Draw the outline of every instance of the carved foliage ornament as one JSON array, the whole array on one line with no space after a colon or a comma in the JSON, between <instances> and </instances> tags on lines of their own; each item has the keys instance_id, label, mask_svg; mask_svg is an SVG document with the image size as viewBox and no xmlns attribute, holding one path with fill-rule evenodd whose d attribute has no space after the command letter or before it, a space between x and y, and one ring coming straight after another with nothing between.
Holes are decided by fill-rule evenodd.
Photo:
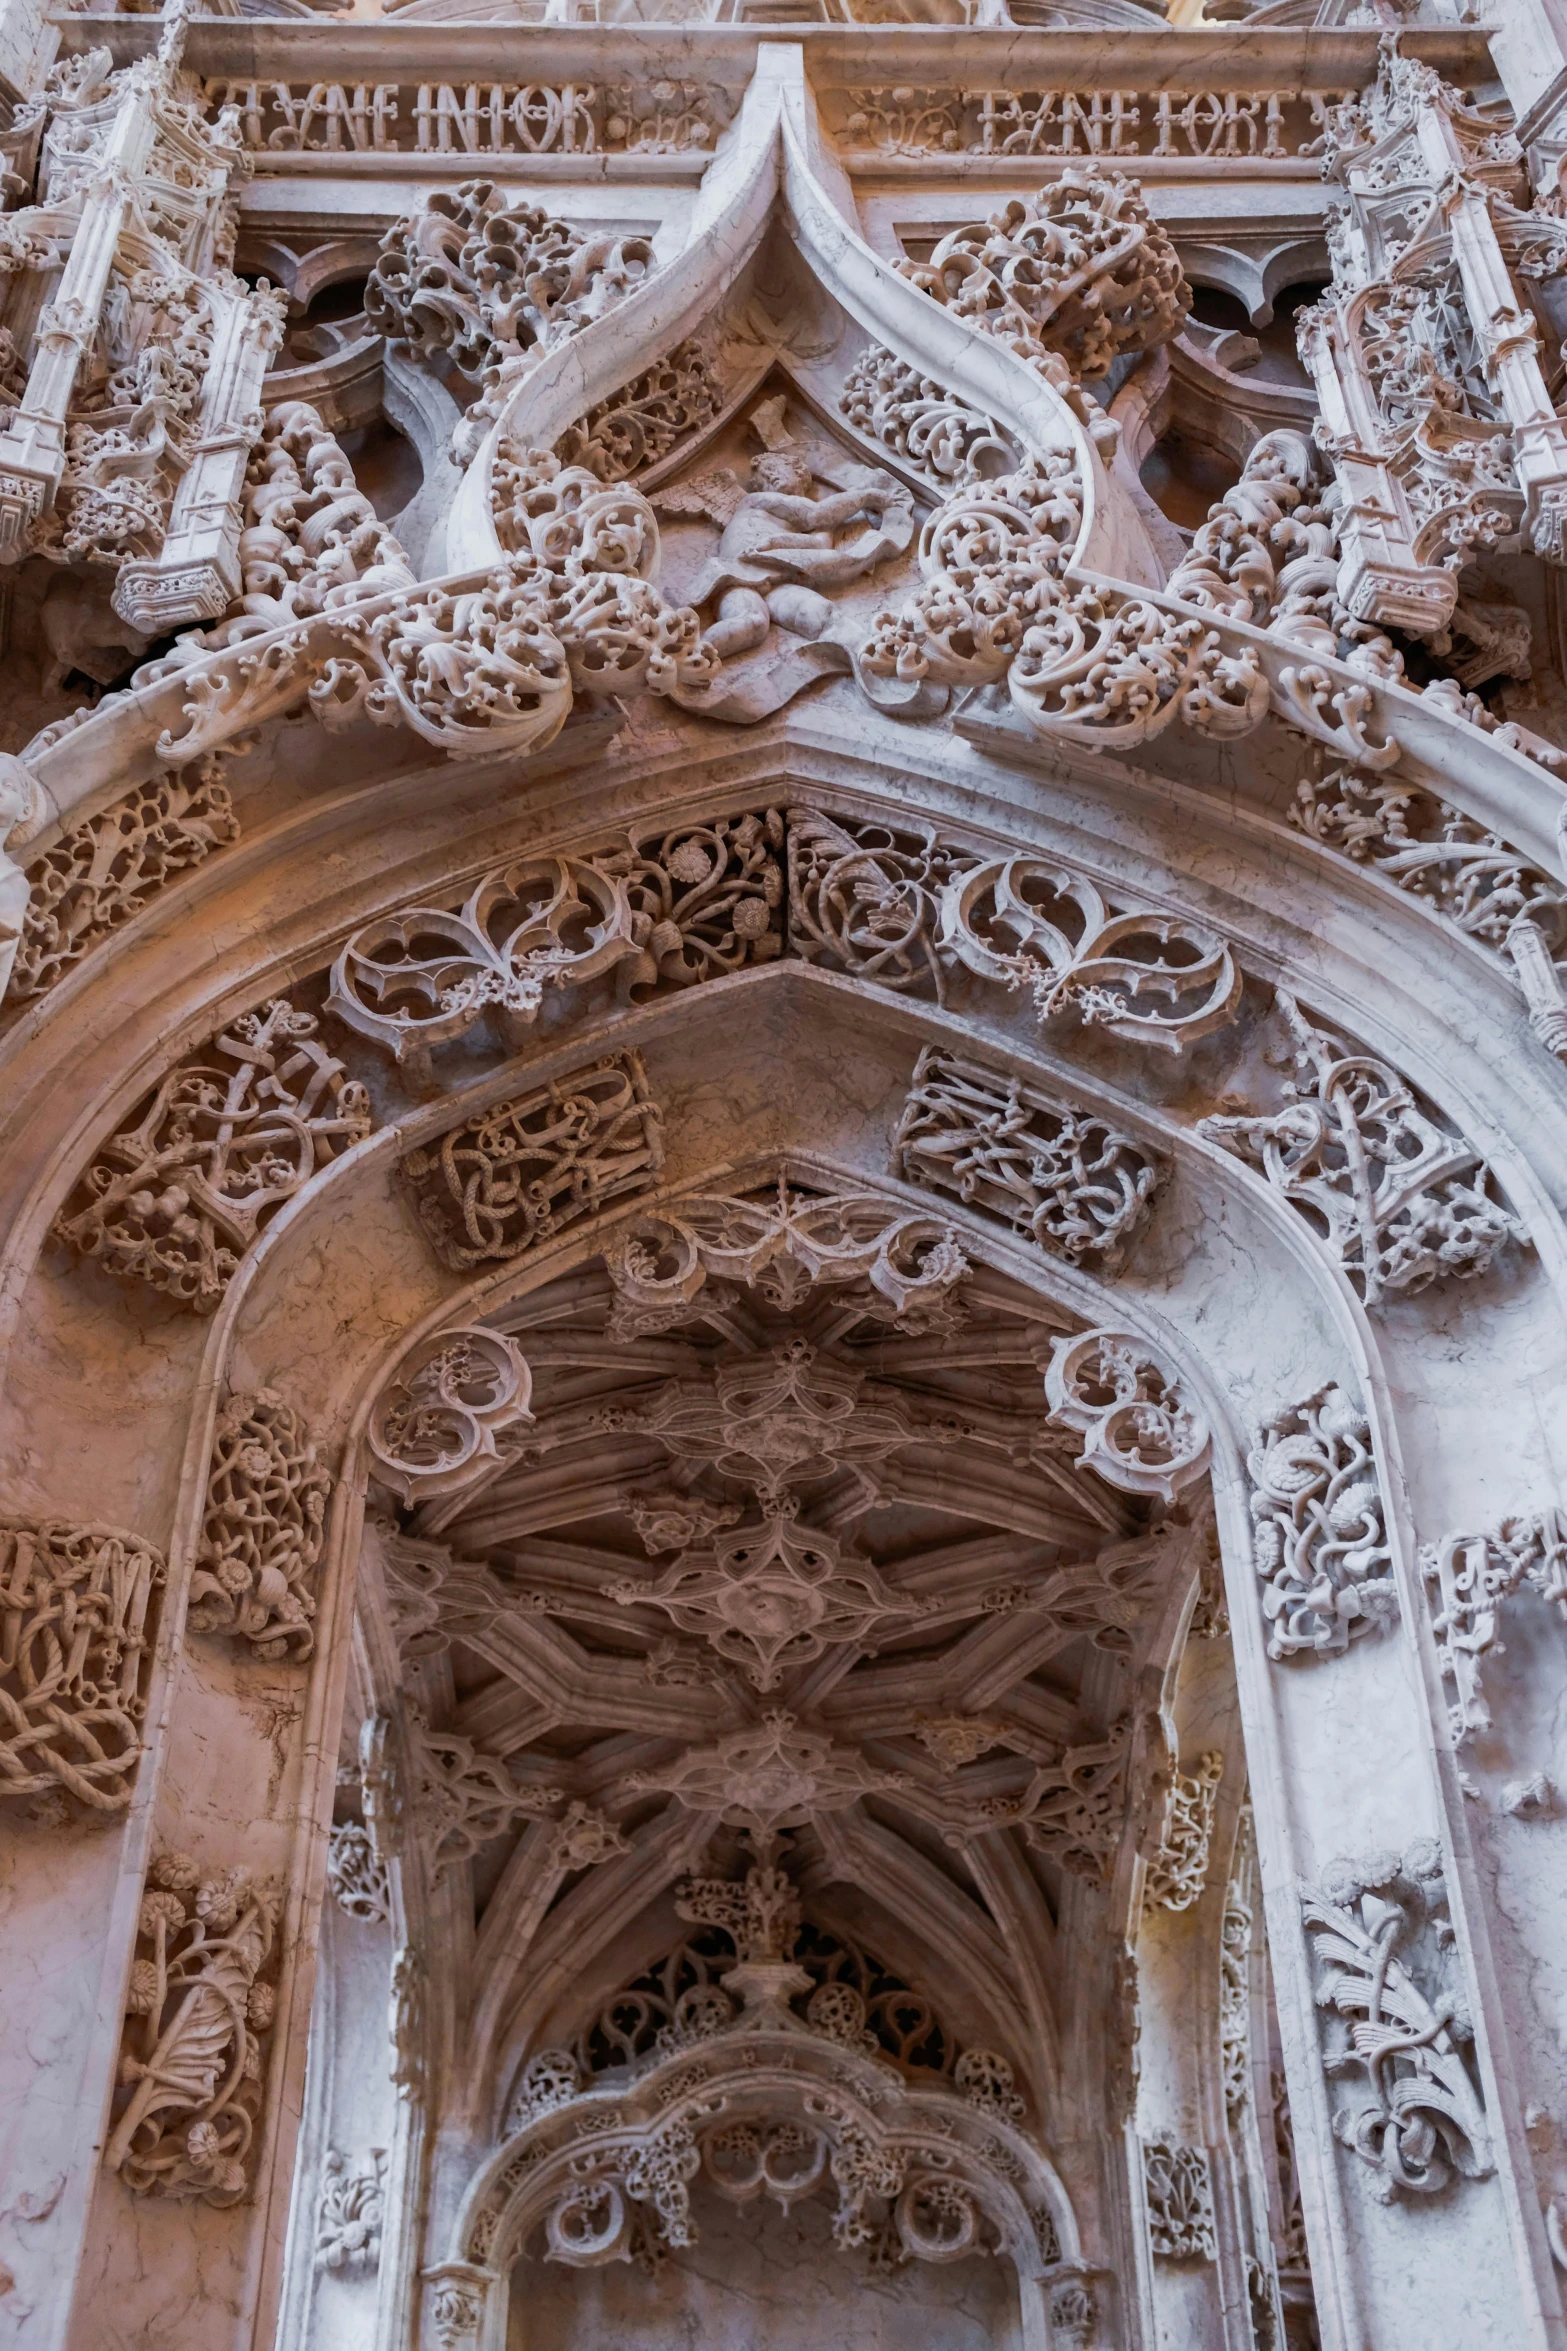
<instances>
[{"instance_id":1,"label":"carved foliage ornament","mask_svg":"<svg viewBox=\"0 0 1567 2351\"><path fill-rule=\"evenodd\" d=\"M372 1121L367 1093L316 1040L317 1019L280 998L235 1020L208 1048L214 1059L181 1063L163 1079L136 1124L107 1140L57 1222L59 1236L119 1274L139 1277L203 1313L214 1312L243 1255L264 1226L324 1165L369 1133Z\"/></svg>"},{"instance_id":2,"label":"carved foliage ornament","mask_svg":"<svg viewBox=\"0 0 1567 2351\"><path fill-rule=\"evenodd\" d=\"M1155 2255L1168 2260L1217 2261L1217 2241L1209 2162L1206 2150L1158 2139L1143 2144L1144 2179L1151 2248Z\"/></svg>"},{"instance_id":3,"label":"carved foliage ornament","mask_svg":"<svg viewBox=\"0 0 1567 2351\"><path fill-rule=\"evenodd\" d=\"M220 1413L215 1433L200 1546L192 1578L188 1624L197 1632L229 1634L247 1639L258 1657L271 1661L308 1658L314 1646L315 1579L332 1479L318 1461L301 1416L274 1390L232 1396Z\"/></svg>"},{"instance_id":4,"label":"carved foliage ornament","mask_svg":"<svg viewBox=\"0 0 1567 2351\"><path fill-rule=\"evenodd\" d=\"M1053 1858L1074 1874L1097 1884L1108 1881L1120 1841L1126 1806L1125 1766L1131 1725L1123 1720L1111 1726L1104 1738L1067 1749L1057 1762L1039 1768L1021 1794L980 1799L965 1830L951 1833L952 1842L1007 1827L1020 1827L1027 1842Z\"/></svg>"},{"instance_id":5,"label":"carved foliage ornament","mask_svg":"<svg viewBox=\"0 0 1567 2351\"><path fill-rule=\"evenodd\" d=\"M373 2147L367 2168L350 2171L347 2156L330 2148L323 2159L323 2178L314 2249L316 2266L336 2272L374 2267L379 2257L384 2215L384 2193L387 2150Z\"/></svg>"},{"instance_id":6,"label":"carved foliage ornament","mask_svg":"<svg viewBox=\"0 0 1567 2351\"><path fill-rule=\"evenodd\" d=\"M1440 1125L1389 1063L1342 1045L1307 1020L1293 997L1281 988L1276 999L1294 1045L1295 1076L1287 1085L1288 1104L1270 1117L1205 1117L1197 1131L1260 1168L1269 1183L1298 1209L1371 1308L1392 1294L1418 1292L1440 1277L1473 1278L1487 1271L1506 1241L1527 1241L1523 1228L1495 1196L1495 1181L1480 1154Z\"/></svg>"},{"instance_id":7,"label":"carved foliage ornament","mask_svg":"<svg viewBox=\"0 0 1567 2351\"><path fill-rule=\"evenodd\" d=\"M1360 2099L1335 2113L1334 2131L1376 2174L1376 2193L1382 2201L1441 2192L1455 2177L1485 2178L1493 2169L1484 2112L1465 2054L1474 2033L1460 1983L1440 1851L1433 1839L1419 1839L1406 1850L1332 1862L1316 1887L1303 1893L1303 1919L1318 1962L1317 2005L1344 2021L1343 2042L1324 2053L1324 2071L1357 2080Z\"/></svg>"},{"instance_id":8,"label":"carved foliage ornament","mask_svg":"<svg viewBox=\"0 0 1567 2351\"><path fill-rule=\"evenodd\" d=\"M346 1915L368 1923L383 1923L391 1917L387 1866L365 1827L353 1821L334 1825L330 1834L327 1868L327 1886Z\"/></svg>"},{"instance_id":9,"label":"carved foliage ornament","mask_svg":"<svg viewBox=\"0 0 1567 2351\"><path fill-rule=\"evenodd\" d=\"M1144 1890L1145 1907L1181 1912L1195 1906L1206 1887L1216 1799L1225 1761L1221 1752L1214 1751L1202 1755L1196 1775L1173 1773L1159 1848L1149 1861Z\"/></svg>"},{"instance_id":10,"label":"carved foliage ornament","mask_svg":"<svg viewBox=\"0 0 1567 2351\"><path fill-rule=\"evenodd\" d=\"M909 1182L944 1191L1075 1263L1091 1257L1113 1268L1125 1242L1140 1226L1161 1171L1157 1160L1106 1121L1074 1109L1014 1076L988 1069L934 1047L923 1048L893 1142L893 1170Z\"/></svg>"},{"instance_id":11,"label":"carved foliage ornament","mask_svg":"<svg viewBox=\"0 0 1567 2351\"><path fill-rule=\"evenodd\" d=\"M240 835L228 792L217 779L218 760L212 756L145 785L67 834L29 870L31 890L19 946L4 993L6 1001L20 1001L43 994L92 949L141 911L152 895L177 874L189 870Z\"/></svg>"},{"instance_id":12,"label":"carved foliage ornament","mask_svg":"<svg viewBox=\"0 0 1567 2351\"><path fill-rule=\"evenodd\" d=\"M476 1114L428 1148L414 1151L401 1164L419 1223L443 1264L458 1272L482 1263L515 1259L616 1197L650 1188L662 1165L661 1113L649 1096L640 1057L629 1053L613 1056Z\"/></svg>"},{"instance_id":13,"label":"carved foliage ornament","mask_svg":"<svg viewBox=\"0 0 1567 2351\"><path fill-rule=\"evenodd\" d=\"M1331 1386L1264 1422L1247 1462L1252 1485L1253 1553L1272 1659L1332 1654L1397 1613L1397 1593L1385 1531L1384 1508L1367 1418L1342 1388Z\"/></svg>"},{"instance_id":14,"label":"carved foliage ornament","mask_svg":"<svg viewBox=\"0 0 1567 2351\"><path fill-rule=\"evenodd\" d=\"M140 1538L113 1527L56 1520L26 1521L0 1517L0 1795L49 1798L62 1791L98 1812L119 1810L128 1804L141 1751L149 1666L149 1621L154 1593L165 1581L162 1552Z\"/></svg>"},{"instance_id":15,"label":"carved foliage ornament","mask_svg":"<svg viewBox=\"0 0 1567 2351\"><path fill-rule=\"evenodd\" d=\"M1526 1587L1563 1615L1567 1615L1567 1527L1558 1508L1536 1516L1509 1518L1488 1533L1454 1534L1420 1551L1420 1566L1428 1584L1439 1663L1450 1690L1450 1723L1455 1740L1461 1742L1492 1724L1481 1680L1482 1659L1496 1647L1500 1605Z\"/></svg>"},{"instance_id":16,"label":"carved foliage ornament","mask_svg":"<svg viewBox=\"0 0 1567 2351\"><path fill-rule=\"evenodd\" d=\"M272 1961L279 1895L241 1867L206 1876L188 1856L169 1853L154 1863L142 1905L118 2077L120 2088L105 2162L134 2192L231 2205L249 2191L247 2161L260 2119L266 2035L273 2020L275 1991L262 1977Z\"/></svg>"}]
</instances>

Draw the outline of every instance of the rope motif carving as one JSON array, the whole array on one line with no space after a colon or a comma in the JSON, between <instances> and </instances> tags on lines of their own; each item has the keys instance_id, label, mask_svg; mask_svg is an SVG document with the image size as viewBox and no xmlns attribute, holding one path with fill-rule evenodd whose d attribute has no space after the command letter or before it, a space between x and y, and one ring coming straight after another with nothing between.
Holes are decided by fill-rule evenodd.
<instances>
[{"instance_id":1,"label":"rope motif carving","mask_svg":"<svg viewBox=\"0 0 1567 2351\"><path fill-rule=\"evenodd\" d=\"M127 1805L141 1754L152 1602L166 1575L163 1554L140 1537L103 1525L0 1518L0 1795L50 1798L62 1791L99 1813Z\"/></svg>"},{"instance_id":2,"label":"rope motif carving","mask_svg":"<svg viewBox=\"0 0 1567 2351\"><path fill-rule=\"evenodd\" d=\"M614 1198L651 1187L662 1165L661 1111L649 1096L639 1056L629 1053L604 1060L470 1118L428 1149L412 1152L401 1164L419 1223L442 1263L458 1271L480 1263L515 1259Z\"/></svg>"},{"instance_id":3,"label":"rope motif carving","mask_svg":"<svg viewBox=\"0 0 1567 2351\"><path fill-rule=\"evenodd\" d=\"M192 1581L188 1624L195 1631L243 1637L267 1661L306 1660L313 1650L314 1578L324 1539L324 1519L333 1479L318 1461L302 1417L273 1389L231 1396L217 1422L201 1542Z\"/></svg>"}]
</instances>

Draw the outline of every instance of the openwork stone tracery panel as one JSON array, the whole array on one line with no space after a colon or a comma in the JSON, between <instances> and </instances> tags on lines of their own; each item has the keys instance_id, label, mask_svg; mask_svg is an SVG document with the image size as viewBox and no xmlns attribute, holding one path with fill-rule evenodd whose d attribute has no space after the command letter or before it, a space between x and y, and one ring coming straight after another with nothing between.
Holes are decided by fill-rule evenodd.
<instances>
[{"instance_id":1,"label":"openwork stone tracery panel","mask_svg":"<svg viewBox=\"0 0 1567 2351\"><path fill-rule=\"evenodd\" d=\"M141 1755L155 1596L166 1578L163 1554L146 1540L107 1525L0 1518L0 1794L57 1804L66 1794L95 1811L114 1811L128 1804Z\"/></svg>"}]
</instances>

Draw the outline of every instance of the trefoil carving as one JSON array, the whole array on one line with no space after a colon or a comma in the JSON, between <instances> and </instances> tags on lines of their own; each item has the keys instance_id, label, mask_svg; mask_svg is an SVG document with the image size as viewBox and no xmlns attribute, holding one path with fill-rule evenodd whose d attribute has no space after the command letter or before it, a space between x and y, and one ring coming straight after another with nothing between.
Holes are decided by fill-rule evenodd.
<instances>
[{"instance_id":1,"label":"trefoil carving","mask_svg":"<svg viewBox=\"0 0 1567 2351\"><path fill-rule=\"evenodd\" d=\"M496 1437L530 1421L531 1372L515 1342L481 1325L431 1333L400 1360L371 1410L367 1441L376 1476L410 1507L466 1491L500 1458Z\"/></svg>"},{"instance_id":2,"label":"trefoil carving","mask_svg":"<svg viewBox=\"0 0 1567 2351\"><path fill-rule=\"evenodd\" d=\"M1170 1501L1207 1471L1212 1439L1204 1414L1189 1400L1179 1377L1147 1342L1135 1335L1102 1329L1054 1339L1044 1385L1052 1421L1084 1437L1079 1460L1120 1490Z\"/></svg>"}]
</instances>

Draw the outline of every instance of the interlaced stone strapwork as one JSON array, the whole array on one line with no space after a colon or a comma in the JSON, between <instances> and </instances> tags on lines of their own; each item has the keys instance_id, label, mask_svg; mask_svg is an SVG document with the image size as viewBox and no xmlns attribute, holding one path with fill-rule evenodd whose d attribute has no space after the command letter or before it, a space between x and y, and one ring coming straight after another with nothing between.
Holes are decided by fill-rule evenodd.
<instances>
[{"instance_id":1,"label":"interlaced stone strapwork","mask_svg":"<svg viewBox=\"0 0 1567 2351\"><path fill-rule=\"evenodd\" d=\"M1352 1640L1396 1617L1398 1602L1385 1530L1384 1507L1366 1415L1342 1389L1334 1385L1265 1422L1248 1460L1255 1566L1273 1659L1340 1653Z\"/></svg>"},{"instance_id":2,"label":"interlaced stone strapwork","mask_svg":"<svg viewBox=\"0 0 1567 2351\"><path fill-rule=\"evenodd\" d=\"M194 1631L241 1636L264 1659L307 1658L314 1648L315 1579L332 1479L318 1459L299 1414L276 1391L266 1390L232 1396L218 1417L201 1542L192 1582L188 1622Z\"/></svg>"},{"instance_id":3,"label":"interlaced stone strapwork","mask_svg":"<svg viewBox=\"0 0 1567 2351\"><path fill-rule=\"evenodd\" d=\"M906 1180L950 1194L1074 1262L1089 1257L1112 1268L1143 1221L1161 1169L1132 1138L1103 1121L1052 1098L1024 1082L927 1046L921 1055L894 1140L894 1167Z\"/></svg>"},{"instance_id":4,"label":"interlaced stone strapwork","mask_svg":"<svg viewBox=\"0 0 1567 2351\"><path fill-rule=\"evenodd\" d=\"M30 1521L0 1518L0 1795L49 1799L64 1794L97 1811L114 1811L128 1804L142 1748L154 1596L165 1580L165 1562L156 1547L113 1527L54 1520Z\"/></svg>"},{"instance_id":5,"label":"interlaced stone strapwork","mask_svg":"<svg viewBox=\"0 0 1567 2351\"><path fill-rule=\"evenodd\" d=\"M457 1269L518 1256L615 1198L650 1187L662 1163L660 1112L649 1096L638 1056L628 1054L590 1066L475 1116L433 1145L411 1154L402 1166L420 1225L442 1261Z\"/></svg>"}]
</instances>

